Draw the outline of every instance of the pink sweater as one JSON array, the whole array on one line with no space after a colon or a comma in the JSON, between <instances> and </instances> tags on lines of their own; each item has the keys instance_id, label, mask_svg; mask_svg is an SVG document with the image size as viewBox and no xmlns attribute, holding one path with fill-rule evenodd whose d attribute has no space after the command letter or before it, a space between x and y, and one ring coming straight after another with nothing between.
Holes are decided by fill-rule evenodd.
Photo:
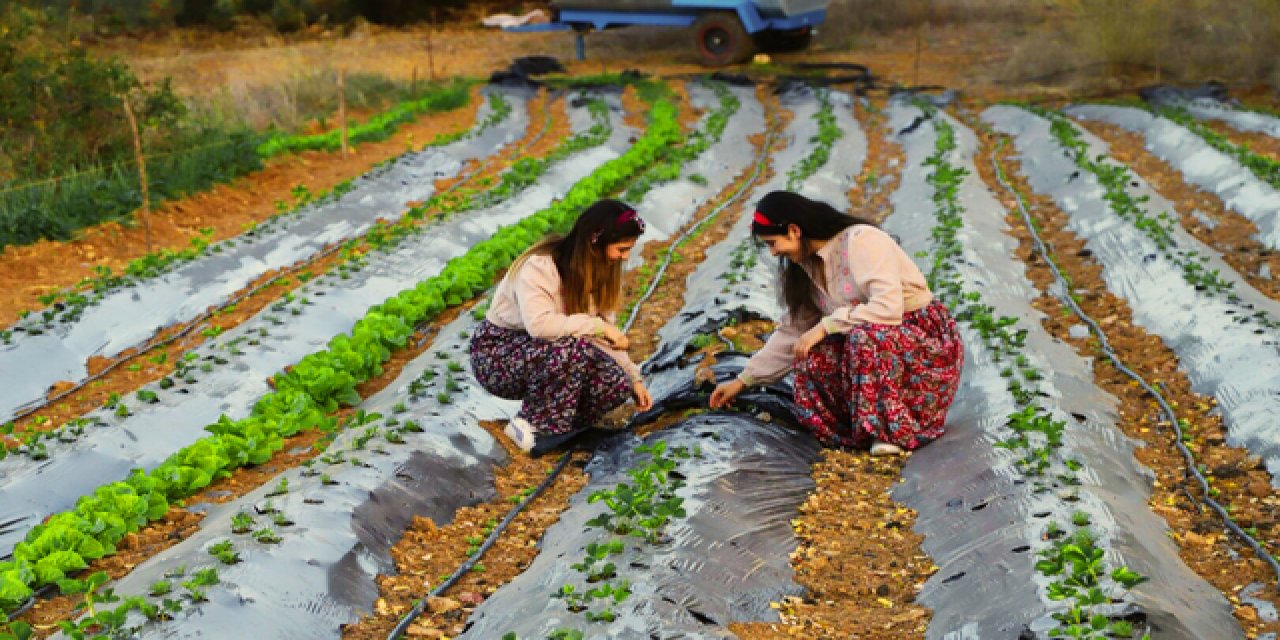
<instances>
[{"instance_id":1,"label":"pink sweater","mask_svg":"<svg viewBox=\"0 0 1280 640\"><path fill-rule=\"evenodd\" d=\"M569 336L587 337L622 366L633 382L641 380L640 371L626 352L612 348L601 338L606 322L611 324L616 321L616 314L565 314L561 291L561 278L553 258L548 255L535 255L529 257L516 272L508 272L495 291L486 315L487 320L497 326L514 330L524 330L533 337L550 341Z\"/></svg>"},{"instance_id":2,"label":"pink sweater","mask_svg":"<svg viewBox=\"0 0 1280 640\"><path fill-rule=\"evenodd\" d=\"M820 271L822 278L815 278L822 317L791 318L788 313L762 349L750 359L739 378L748 385L771 382L781 379L790 371L794 363L793 348L799 337L821 321L828 334L845 333L858 324L900 325L905 313L916 311L928 305L934 299L923 275L910 258L887 233L870 225L854 225L837 234L801 266L812 276Z\"/></svg>"}]
</instances>

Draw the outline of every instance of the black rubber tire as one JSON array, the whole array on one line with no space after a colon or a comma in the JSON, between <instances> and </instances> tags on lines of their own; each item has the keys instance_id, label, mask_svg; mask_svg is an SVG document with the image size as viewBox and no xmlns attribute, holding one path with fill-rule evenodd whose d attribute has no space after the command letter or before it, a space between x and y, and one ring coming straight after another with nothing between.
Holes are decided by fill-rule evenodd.
<instances>
[{"instance_id":1,"label":"black rubber tire","mask_svg":"<svg viewBox=\"0 0 1280 640\"><path fill-rule=\"evenodd\" d=\"M754 52L754 42L746 31L736 15L728 12L711 12L698 17L692 28L696 55L703 66L716 67L745 62Z\"/></svg>"},{"instance_id":2,"label":"black rubber tire","mask_svg":"<svg viewBox=\"0 0 1280 640\"><path fill-rule=\"evenodd\" d=\"M813 35L812 29L808 27L790 31L765 30L754 35L755 43L760 50L767 53L781 53L801 51L807 48L811 43Z\"/></svg>"}]
</instances>

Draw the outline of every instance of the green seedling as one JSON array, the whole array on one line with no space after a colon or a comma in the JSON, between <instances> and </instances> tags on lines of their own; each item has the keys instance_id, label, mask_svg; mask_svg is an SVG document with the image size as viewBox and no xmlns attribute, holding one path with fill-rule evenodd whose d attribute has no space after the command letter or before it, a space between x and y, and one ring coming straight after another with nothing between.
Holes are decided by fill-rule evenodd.
<instances>
[{"instance_id":1,"label":"green seedling","mask_svg":"<svg viewBox=\"0 0 1280 640\"><path fill-rule=\"evenodd\" d=\"M251 532L255 524L253 517L248 513L241 511L232 516L231 527L232 532L236 534L243 534Z\"/></svg>"},{"instance_id":2,"label":"green seedling","mask_svg":"<svg viewBox=\"0 0 1280 640\"><path fill-rule=\"evenodd\" d=\"M223 540L211 546L208 550L209 554L215 557L224 564L231 565L241 562L241 556L236 552L232 543L230 540Z\"/></svg>"},{"instance_id":3,"label":"green seedling","mask_svg":"<svg viewBox=\"0 0 1280 640\"><path fill-rule=\"evenodd\" d=\"M265 544L276 544L282 541L282 537L272 529L268 527L257 530L253 534L254 539L259 542Z\"/></svg>"}]
</instances>

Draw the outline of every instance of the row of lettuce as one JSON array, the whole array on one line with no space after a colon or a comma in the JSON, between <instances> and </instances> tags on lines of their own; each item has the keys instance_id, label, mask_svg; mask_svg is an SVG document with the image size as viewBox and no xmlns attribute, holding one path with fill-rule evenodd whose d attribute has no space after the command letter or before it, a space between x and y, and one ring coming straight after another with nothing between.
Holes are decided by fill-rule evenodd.
<instances>
[{"instance_id":1,"label":"row of lettuce","mask_svg":"<svg viewBox=\"0 0 1280 640\"><path fill-rule=\"evenodd\" d=\"M136 621L129 618L130 611L140 612L146 620L157 621L171 619L186 606L204 601L203 586L217 583L216 568L203 571L212 581L182 581L183 593L172 593L177 582L166 580L155 584L148 595L123 598L100 589L106 574L95 574L83 580L67 579L57 582L63 592L82 594L100 607L75 621L62 621L58 623L70 636L80 632L128 634ZM479 195L465 197L453 207L434 206L429 202L417 207L403 219L381 233L387 240L369 247L381 250L393 246L410 233L431 228L427 226L414 226L410 220L422 220L429 210L441 211L432 220L442 219L461 211L495 204L519 192L527 183L520 178L528 176L529 171L517 171L514 165L509 172L520 174L510 180L505 173L497 186ZM531 166L535 178L556 162L572 154L603 143L612 131L604 100L593 98L586 105L596 123L590 129L562 142L555 150ZM346 454L364 448L366 441L382 432L390 444L404 444L403 432L423 430L412 420L403 421L390 416L382 429L369 427L355 440L353 451L326 453L319 461L331 465L347 462ZM697 143L706 135L701 130L691 133L682 145L672 147L666 158L679 157L686 161L700 154L707 145ZM321 442L330 442L340 431L365 425L382 416L359 411L348 420L326 432ZM452 374L462 371L461 366L449 359L442 390L435 395L440 404L450 403L450 393L461 390ZM208 549L210 553L227 565L241 561L231 541L224 541ZM409 386L414 397L426 392L437 374L433 366ZM737 99L718 83L712 83L722 99L721 110L707 119L714 122L730 101L736 110ZM242 510L232 521L243 521L232 528L234 533L248 533L253 517ZM261 543L260 535L268 538L267 543L279 543L280 537L268 527L254 531L254 539ZM292 522L279 512L264 506L260 513L270 513L276 525L287 526ZM313 469L303 475L320 475L322 485L330 484L328 475ZM283 480L271 495L288 492L288 482ZM720 132L725 124L708 122L706 126ZM395 410L397 414L407 408L402 402ZM643 180L642 176L628 179L633 183ZM350 256L358 262L361 255L357 253ZM0 630L0 640L7 637ZM648 83L658 90L662 86Z\"/></svg>"},{"instance_id":2,"label":"row of lettuce","mask_svg":"<svg viewBox=\"0 0 1280 640\"><path fill-rule=\"evenodd\" d=\"M134 470L125 481L110 483L81 498L73 510L57 514L31 530L15 548L12 560L0 563L0 606L10 611L31 597L34 589L66 579L68 574L86 568L89 561L112 554L124 536L163 516L172 502L189 496L240 467L264 463L283 446L283 439L302 432L333 426L332 411L361 402L356 386L383 373L382 366L394 350L405 346L416 325L432 320L447 308L465 302L491 286L496 274L545 233L567 227L586 205L621 188L632 176L662 160L682 139L673 103L665 97L654 100L647 130L625 154L606 163L573 187L561 200L482 241L464 255L450 261L441 273L369 310L348 335L336 336L324 350L312 354L273 379L275 391L259 400L248 417L237 421L224 417L205 428L212 434L176 453L152 471Z\"/></svg>"},{"instance_id":3,"label":"row of lettuce","mask_svg":"<svg viewBox=\"0 0 1280 640\"><path fill-rule=\"evenodd\" d=\"M394 221L379 220L363 236L351 239L339 247L340 260L319 276L311 268L299 274L298 283L310 281L322 282L328 277L345 280L365 266L371 251L390 252L408 238L428 231L433 226L426 224L429 213L436 212L429 222L439 222L459 213L495 205L515 195L531 184L553 164L575 153L603 144L612 132L607 105L600 98L591 98L587 105L595 123L586 131L566 139L544 158L522 158L500 176L496 185L478 194L466 189L466 196L455 196L451 190L437 194L420 205L412 207L401 219ZM37 416L36 423L20 429L9 423L0 427L0 461L12 452L38 460L50 456L44 441L72 442L85 432L83 428L94 421L77 417L53 429L44 428ZM178 382L195 383L188 362L195 352L189 352L177 359L178 364L172 376L160 380L160 388L168 388ZM490 126L510 114L510 104L499 93L490 96L493 113L480 127ZM283 311L294 296L286 292L284 299L272 306L272 311ZM121 284L112 286L136 286L141 276L130 279L120 278ZM289 285L289 278L277 278L262 286ZM212 251L226 244L234 245L234 239L209 247ZM65 313L74 303L67 299L62 306ZM155 401L153 392L138 391L139 400L147 393ZM129 411L120 403L116 406L126 417ZM212 364L228 364L226 359L215 359ZM99 294L84 304L95 302L102 298ZM104 407L111 410L114 400ZM193 259L184 253L183 260ZM0 340L5 338L4 332L0 332ZM324 197L337 197L338 193ZM43 322L53 322L46 317Z\"/></svg>"},{"instance_id":4,"label":"row of lettuce","mask_svg":"<svg viewBox=\"0 0 1280 640\"><path fill-rule=\"evenodd\" d=\"M128 161L42 181L0 189L0 247L29 244L42 239L63 240L71 238L80 229L103 222L126 219L143 205L141 184L135 162ZM201 192L262 168L264 159L302 150L337 150L341 145L340 131L311 135L298 135L243 130L228 132L209 128L182 150L150 156L147 160L148 189L152 204ZM401 103L363 123L348 128L348 139L352 144L382 140L391 136L401 125L425 114L459 109L470 103L474 79L457 79L428 87L420 97ZM435 142L449 141L447 136Z\"/></svg>"}]
</instances>

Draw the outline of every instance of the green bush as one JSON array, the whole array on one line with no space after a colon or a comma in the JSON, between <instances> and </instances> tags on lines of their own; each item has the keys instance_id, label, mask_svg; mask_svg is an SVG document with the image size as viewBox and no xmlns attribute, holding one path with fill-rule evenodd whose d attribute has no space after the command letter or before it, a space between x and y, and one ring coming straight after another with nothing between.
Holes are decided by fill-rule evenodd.
<instances>
[{"instance_id":1,"label":"green bush","mask_svg":"<svg viewBox=\"0 0 1280 640\"><path fill-rule=\"evenodd\" d=\"M94 168L54 181L45 181L0 191L0 247L31 243L41 239L70 239L78 229L106 221L122 218L141 207L142 200L138 171L130 160ZM181 152L155 156L148 160L148 177L152 203L188 195L261 168L263 162L256 152L263 139L260 134L244 131L228 133L216 130L207 130L185 138L192 148Z\"/></svg>"},{"instance_id":2,"label":"green bush","mask_svg":"<svg viewBox=\"0 0 1280 640\"><path fill-rule=\"evenodd\" d=\"M185 109L167 82L151 88L143 88L124 63L117 59L96 59L80 46L65 44L49 33L47 15L12 5L0 13L0 131L0 155L9 160L0 166L0 182L33 179L96 163L112 163L133 154L132 140L123 109L122 96L131 94L136 115L148 130L156 130L158 140L172 138L170 129L185 116Z\"/></svg>"}]
</instances>

